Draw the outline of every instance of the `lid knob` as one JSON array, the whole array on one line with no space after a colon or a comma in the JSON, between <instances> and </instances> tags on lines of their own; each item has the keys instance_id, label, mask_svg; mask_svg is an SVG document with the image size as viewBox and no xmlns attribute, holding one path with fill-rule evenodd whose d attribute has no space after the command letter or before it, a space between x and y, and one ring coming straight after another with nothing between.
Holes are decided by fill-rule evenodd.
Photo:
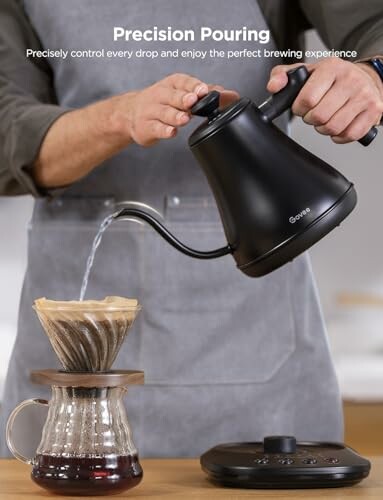
<instances>
[{"instance_id":1,"label":"lid knob","mask_svg":"<svg viewBox=\"0 0 383 500\"><path fill-rule=\"evenodd\" d=\"M195 104L191 109L191 113L196 116L207 117L210 122L220 114L219 108L220 98L220 93L217 91L212 91L204 97Z\"/></svg>"}]
</instances>

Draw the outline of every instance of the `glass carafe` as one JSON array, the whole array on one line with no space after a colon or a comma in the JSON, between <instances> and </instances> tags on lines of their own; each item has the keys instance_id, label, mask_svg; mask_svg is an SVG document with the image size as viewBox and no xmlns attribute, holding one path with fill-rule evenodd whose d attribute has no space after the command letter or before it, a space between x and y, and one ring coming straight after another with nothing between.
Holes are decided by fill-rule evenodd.
<instances>
[{"instance_id":1,"label":"glass carafe","mask_svg":"<svg viewBox=\"0 0 383 500\"><path fill-rule=\"evenodd\" d=\"M32 465L31 477L38 485L55 493L75 495L106 495L120 492L136 486L141 480L143 473L139 462L137 450L133 442L123 399L127 388L119 386L91 387L67 386L58 380L52 388L52 396L49 402L38 399L24 401L14 410L9 419L7 427L7 443L10 449L17 458ZM31 404L45 405L49 408L47 418L43 428L41 441L34 457L30 459L19 453L13 445L12 432L14 420L22 409ZM73 377L88 378L97 378L101 381L110 378L106 385L113 385L113 377L116 383L134 378L134 383L139 383L140 372L120 372L87 376L83 374L67 374L48 370L35 373L35 380L56 378L64 380L68 377L68 383L72 384Z\"/></svg>"}]
</instances>

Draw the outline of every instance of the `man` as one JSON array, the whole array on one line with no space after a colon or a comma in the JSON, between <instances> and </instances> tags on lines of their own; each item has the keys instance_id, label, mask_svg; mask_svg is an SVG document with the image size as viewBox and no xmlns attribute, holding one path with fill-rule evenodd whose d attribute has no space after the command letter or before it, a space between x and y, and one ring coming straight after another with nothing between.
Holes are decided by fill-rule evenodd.
<instances>
[{"instance_id":1,"label":"man","mask_svg":"<svg viewBox=\"0 0 383 500\"><path fill-rule=\"evenodd\" d=\"M122 1L1 0L0 7L0 176L2 193L12 195L30 192L37 198L29 236L28 265L21 302L18 335L11 360L4 399L3 425L9 412L21 399L48 394L28 381L32 369L58 366L30 306L38 296L64 300L78 297L89 246L102 218L126 202L146 203L162 213L171 230L190 245L208 250L225 241L209 186L186 147L191 106L211 88L221 89L223 105L244 94L261 103L266 88L275 93L286 85L288 67L278 58L257 60L132 60L128 62L78 59L25 59L25 48L86 49L114 48L110 33L116 23L139 29L154 25L187 29L214 23L226 28L272 29L273 38L267 48L296 48L303 29L313 25L331 48L357 50L359 59L367 61L383 53L383 9L380 0L339 2L308 0L297 2L241 0L195 0L189 3L172 0ZM113 294L136 296L145 307L115 366L145 369L147 385L131 391L128 408L135 441L142 456L194 456L221 441L259 439L268 434L294 434L300 439L342 440L341 404L307 254L265 278L250 280L236 270L230 257L211 262L193 261L169 248L150 228L120 221L106 233L92 273L88 296L94 299ZM338 144L357 140L382 118L383 106L383 83L370 62L350 62L332 58L308 66L312 75L294 103L293 112ZM188 43L164 43L161 48L170 50L188 48ZM152 49L150 42L131 43L130 48ZM38 424L30 420L31 429L38 433ZM224 51L229 45L223 41L218 47ZM286 128L286 116L278 124Z\"/></svg>"}]
</instances>

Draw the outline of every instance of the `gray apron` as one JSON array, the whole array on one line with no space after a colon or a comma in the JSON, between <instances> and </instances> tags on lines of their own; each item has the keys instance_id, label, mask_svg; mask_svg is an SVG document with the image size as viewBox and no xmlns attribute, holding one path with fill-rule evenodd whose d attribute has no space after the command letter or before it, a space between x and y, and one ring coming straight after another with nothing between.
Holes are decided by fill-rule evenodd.
<instances>
[{"instance_id":1,"label":"gray apron","mask_svg":"<svg viewBox=\"0 0 383 500\"><path fill-rule=\"evenodd\" d=\"M87 294L88 298L102 298L107 295L137 296L143 308L115 364L115 368L144 369L147 385L129 389L127 408L135 442L142 456L195 456L217 443L234 440L257 440L268 434L293 434L304 440L340 440L342 436L341 404L310 266L306 254L263 279L250 279L239 272L230 256L213 261L196 261L177 252L148 227L132 222L120 221L109 228L98 251ZM149 203L163 214L165 224L186 244L206 251L223 245L225 240L215 205L206 180L187 149L187 137L197 122L176 137L148 149L133 145L82 180L64 191L52 201L37 200L29 230L28 267L22 294L17 338L10 365L4 398L3 421L18 402L29 397L49 397L48 390L29 383L30 370L60 366L31 308L34 299L41 296L60 300L77 298L90 246L101 220L125 200ZM112 31L115 24L139 28L174 26L182 30L213 24L218 28L265 28L265 22L255 0L131 1L25 0L26 10L45 48L113 48ZM174 72L188 72L208 82L219 83L234 89L258 102L263 101L269 72L279 60L160 60L51 60L59 103L65 106L79 107L114 94L144 87ZM253 43L214 43L219 50L254 48ZM40 436L39 422L29 417L28 436ZM161 49L190 48L190 44L161 43ZM157 48L149 43L125 43L124 48ZM196 41L192 48L207 48Z\"/></svg>"}]
</instances>

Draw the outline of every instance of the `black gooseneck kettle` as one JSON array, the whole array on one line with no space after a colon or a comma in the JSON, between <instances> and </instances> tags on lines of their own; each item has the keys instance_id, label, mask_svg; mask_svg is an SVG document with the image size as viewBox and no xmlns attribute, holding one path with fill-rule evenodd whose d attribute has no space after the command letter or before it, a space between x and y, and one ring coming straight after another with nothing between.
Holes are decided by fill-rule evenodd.
<instances>
[{"instance_id":1,"label":"black gooseneck kettle","mask_svg":"<svg viewBox=\"0 0 383 500\"><path fill-rule=\"evenodd\" d=\"M278 129L271 121L289 109L309 76L307 69L302 66L288 73L288 85L257 108L248 98L243 98L223 110L219 110L219 92L212 92L198 102L192 109L192 114L208 118L196 129L189 139L190 148L206 175L218 207L228 244L216 250L203 252L185 246L148 212L134 208L125 208L116 214L116 218L128 216L145 220L170 244L188 256L201 259L216 258L231 253L241 271L250 277L259 277L271 272L291 260L310 247L342 222L355 207L357 198L353 184L335 169L303 148ZM377 130L373 127L368 134L359 141L366 146L376 137Z\"/></svg>"}]
</instances>

